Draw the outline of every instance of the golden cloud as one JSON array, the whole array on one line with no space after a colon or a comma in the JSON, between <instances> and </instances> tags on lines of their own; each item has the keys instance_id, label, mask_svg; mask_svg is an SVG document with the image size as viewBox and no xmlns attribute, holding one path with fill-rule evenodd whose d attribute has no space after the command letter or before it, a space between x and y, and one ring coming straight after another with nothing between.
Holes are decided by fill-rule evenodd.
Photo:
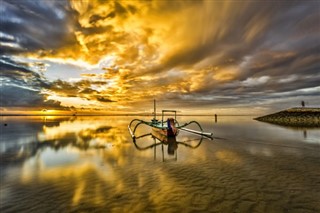
<instances>
[{"instance_id":1,"label":"golden cloud","mask_svg":"<svg viewBox=\"0 0 320 213\"><path fill-rule=\"evenodd\" d=\"M106 1L96 0L88 1L70 0L71 14L66 21L68 32L65 41L65 45L55 49L43 49L26 55L50 60L56 63L74 64L84 68L80 74L81 78L76 82L67 80L54 82L53 86L42 91L50 99L57 100L68 107L73 100L75 107L94 106L100 109L110 109L114 107L132 109L145 100L157 98L178 97L188 94L214 94L216 89L225 90L221 85L231 83L227 86L241 86L241 82L255 75L261 75L270 76L262 72L278 72L278 67L290 60L295 60L299 51L288 50L288 46L281 46L284 50L276 50L278 42L286 38L286 32L282 30L282 24L289 29L295 24L287 24L279 11L283 8L294 7L286 3L281 3L276 7L272 4L265 3L263 8L256 2L212 1ZM281 32L275 36L270 37L274 32ZM244 91L244 88L235 88L239 91ZM310 64L315 59L309 57ZM99 70L94 74L94 69ZM259 6L260 12L256 12Z\"/></svg>"}]
</instances>

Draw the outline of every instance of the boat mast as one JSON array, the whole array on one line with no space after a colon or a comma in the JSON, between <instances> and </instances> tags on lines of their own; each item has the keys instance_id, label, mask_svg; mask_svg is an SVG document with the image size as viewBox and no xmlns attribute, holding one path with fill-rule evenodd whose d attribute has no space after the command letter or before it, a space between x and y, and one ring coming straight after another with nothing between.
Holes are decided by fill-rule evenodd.
<instances>
[{"instance_id":1,"label":"boat mast","mask_svg":"<svg viewBox=\"0 0 320 213\"><path fill-rule=\"evenodd\" d=\"M154 120L156 120L156 100L154 98Z\"/></svg>"}]
</instances>

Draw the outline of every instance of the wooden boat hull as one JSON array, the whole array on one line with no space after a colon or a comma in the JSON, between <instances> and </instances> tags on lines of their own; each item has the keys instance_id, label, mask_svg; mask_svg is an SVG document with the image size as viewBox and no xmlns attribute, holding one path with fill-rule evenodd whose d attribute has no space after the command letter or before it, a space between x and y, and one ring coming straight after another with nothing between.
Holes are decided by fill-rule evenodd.
<instances>
[{"instance_id":1,"label":"wooden boat hull","mask_svg":"<svg viewBox=\"0 0 320 213\"><path fill-rule=\"evenodd\" d=\"M167 129L161 129L154 127L152 127L152 134L154 134L162 138L163 137L174 137L178 134L175 134L171 131Z\"/></svg>"}]
</instances>

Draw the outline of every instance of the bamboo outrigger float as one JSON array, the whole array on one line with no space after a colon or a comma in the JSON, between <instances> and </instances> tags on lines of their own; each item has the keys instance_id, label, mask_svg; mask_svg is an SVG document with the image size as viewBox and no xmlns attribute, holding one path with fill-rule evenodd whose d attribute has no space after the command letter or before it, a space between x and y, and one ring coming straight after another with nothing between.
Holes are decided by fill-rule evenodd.
<instances>
[{"instance_id":1,"label":"bamboo outrigger float","mask_svg":"<svg viewBox=\"0 0 320 213\"><path fill-rule=\"evenodd\" d=\"M149 122L139 119L133 119L128 126L128 129L132 138L134 139L136 138L135 133L136 130L139 125L144 124L149 126L153 128L154 129L161 130L165 132L166 131L168 132L172 127L169 122L168 120L164 120L164 117L165 113L169 112L174 113L174 125L173 125L175 129L202 136L211 139L213 139L213 133L205 132L203 130L200 124L196 121L191 121L187 123L183 124L180 125L176 118L177 114L176 110L162 110L162 118L159 122L156 118L156 103L154 99L154 118ZM189 125L194 123L199 127L200 131L186 128ZM133 128L132 130L132 127L133 123L134 123L137 122Z\"/></svg>"}]
</instances>

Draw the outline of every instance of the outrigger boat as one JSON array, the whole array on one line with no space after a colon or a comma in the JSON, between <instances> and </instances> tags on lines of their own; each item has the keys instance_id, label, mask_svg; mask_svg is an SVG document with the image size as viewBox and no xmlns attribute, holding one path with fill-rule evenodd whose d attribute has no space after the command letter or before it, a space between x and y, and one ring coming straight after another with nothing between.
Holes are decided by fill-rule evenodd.
<instances>
[{"instance_id":1,"label":"outrigger boat","mask_svg":"<svg viewBox=\"0 0 320 213\"><path fill-rule=\"evenodd\" d=\"M156 103L154 99L154 117L150 122L139 119L133 119L128 126L128 129L133 140L134 138L134 141L136 137L135 132L138 126L142 124L152 127L153 132L154 131L159 131L161 132L168 137L175 136L178 134L179 130L198 135L211 139L213 139L213 133L205 132L203 130L200 124L196 121L191 121L183 124L179 124L177 120L177 111L175 110L162 110L162 118L160 122L156 118ZM174 119L170 118L164 121L164 117L165 113L170 113L174 113ZM200 131L186 128L186 127L190 125L191 124L195 124L199 127ZM132 127L132 126L135 122L136 123L133 128Z\"/></svg>"}]
</instances>

